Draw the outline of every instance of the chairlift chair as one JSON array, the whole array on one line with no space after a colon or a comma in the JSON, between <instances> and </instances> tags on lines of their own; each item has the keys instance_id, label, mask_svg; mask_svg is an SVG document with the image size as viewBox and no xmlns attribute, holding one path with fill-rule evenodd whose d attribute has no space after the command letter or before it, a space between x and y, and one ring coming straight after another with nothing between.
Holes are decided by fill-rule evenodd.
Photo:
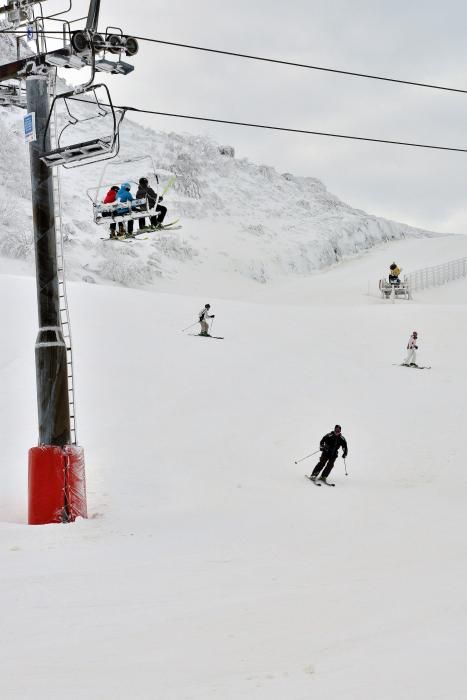
<instances>
[{"instance_id":1,"label":"chairlift chair","mask_svg":"<svg viewBox=\"0 0 467 700\"><path fill-rule=\"evenodd\" d=\"M171 172L164 170L156 170L152 156L141 156L128 159L116 159L104 166L99 183L96 187L88 188L87 195L92 202L94 222L99 225L115 222L123 222L157 215L157 206L161 198L159 176L171 178L176 176ZM129 176L124 172L132 169L137 169L140 177L147 177L149 183L156 195L154 205L150 208L148 198L135 199L131 202L116 202L104 205L103 200L107 192L112 186L126 181L137 188L139 184L137 180ZM109 178L114 173L114 180Z\"/></svg>"},{"instance_id":2,"label":"chairlift chair","mask_svg":"<svg viewBox=\"0 0 467 700\"><path fill-rule=\"evenodd\" d=\"M115 110L113 106L108 88L105 84L93 85L56 96L53 101L50 110L45 132L47 132L56 102L60 99L64 100L65 105L68 112L68 121L58 137L58 147L50 151L42 153L41 160L49 167L60 165L71 167L113 158L118 154L119 146L119 128L124 115L124 110ZM62 145L61 140L64 131L69 127L94 118L110 116L112 121L112 134L68 145ZM93 105L93 101L86 100L81 97L87 93L93 93L97 113L89 117L80 118L73 115L69 107L69 102L75 100ZM97 88L103 88L107 96L108 103L104 107L98 98L96 92Z\"/></svg>"},{"instance_id":3,"label":"chairlift chair","mask_svg":"<svg viewBox=\"0 0 467 700\"><path fill-rule=\"evenodd\" d=\"M399 298L409 300L411 297L410 292L410 288L409 283L405 280L398 284L389 282L389 280L384 278L379 280L379 287L381 295L383 299L395 299Z\"/></svg>"}]
</instances>

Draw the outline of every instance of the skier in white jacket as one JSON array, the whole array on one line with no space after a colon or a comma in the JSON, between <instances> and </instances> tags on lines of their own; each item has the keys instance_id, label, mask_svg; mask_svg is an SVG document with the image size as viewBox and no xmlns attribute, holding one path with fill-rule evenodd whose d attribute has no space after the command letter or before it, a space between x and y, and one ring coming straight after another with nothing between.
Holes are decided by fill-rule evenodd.
<instances>
[{"instance_id":1,"label":"skier in white jacket","mask_svg":"<svg viewBox=\"0 0 467 700\"><path fill-rule=\"evenodd\" d=\"M407 356L402 364L404 366L416 366L416 350L418 350L418 334L415 330L410 337L407 346L408 351Z\"/></svg>"},{"instance_id":2,"label":"skier in white jacket","mask_svg":"<svg viewBox=\"0 0 467 700\"><path fill-rule=\"evenodd\" d=\"M213 319L216 315L209 315L210 308L210 304L208 303L200 311L198 315L199 318L199 322L201 326L201 330L200 335L207 336L210 334L208 332L209 328L207 319Z\"/></svg>"}]
</instances>

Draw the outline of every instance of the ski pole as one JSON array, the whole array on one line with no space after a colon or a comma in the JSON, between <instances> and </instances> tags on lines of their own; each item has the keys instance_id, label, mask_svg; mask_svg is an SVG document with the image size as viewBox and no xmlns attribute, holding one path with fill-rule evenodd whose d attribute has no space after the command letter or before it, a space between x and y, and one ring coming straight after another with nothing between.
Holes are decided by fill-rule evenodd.
<instances>
[{"instance_id":1,"label":"ski pole","mask_svg":"<svg viewBox=\"0 0 467 700\"><path fill-rule=\"evenodd\" d=\"M307 459L320 451L321 450L316 450L315 452L311 453L304 457L299 459L294 462L296 464Z\"/></svg>"},{"instance_id":2,"label":"ski pole","mask_svg":"<svg viewBox=\"0 0 467 700\"><path fill-rule=\"evenodd\" d=\"M209 329L211 333L212 331L212 330L215 318L214 320L214 317L211 323L210 327Z\"/></svg>"},{"instance_id":3,"label":"ski pole","mask_svg":"<svg viewBox=\"0 0 467 700\"><path fill-rule=\"evenodd\" d=\"M192 324L186 328L182 329L181 332L183 332L191 328L196 325L200 321L196 321L196 322Z\"/></svg>"},{"instance_id":4,"label":"ski pole","mask_svg":"<svg viewBox=\"0 0 467 700\"><path fill-rule=\"evenodd\" d=\"M346 475L348 475L348 472L346 466L346 461L344 457L345 476Z\"/></svg>"},{"instance_id":5,"label":"ski pole","mask_svg":"<svg viewBox=\"0 0 467 700\"><path fill-rule=\"evenodd\" d=\"M161 194L161 197L163 197L170 188L174 184L176 177L174 176L170 178L167 183Z\"/></svg>"}]
</instances>

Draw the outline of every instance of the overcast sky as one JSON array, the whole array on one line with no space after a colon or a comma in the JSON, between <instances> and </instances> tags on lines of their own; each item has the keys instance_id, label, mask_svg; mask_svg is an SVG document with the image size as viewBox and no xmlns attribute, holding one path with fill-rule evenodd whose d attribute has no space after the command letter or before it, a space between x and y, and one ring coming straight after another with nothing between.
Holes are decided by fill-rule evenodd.
<instances>
[{"instance_id":1,"label":"overcast sky","mask_svg":"<svg viewBox=\"0 0 467 700\"><path fill-rule=\"evenodd\" d=\"M316 0L238 0L229 3L224 0L102 0L100 30L111 24L122 27L124 33L409 80L467 88L467 5L460 0L437 1L431 0ZM467 95L430 90L270 64L141 42L139 54L132 59L136 70L128 76L109 78L114 103L154 110L356 135L467 148ZM154 116L139 119L154 129L205 134L222 143L234 146L237 156L274 166L280 171L320 178L330 190L348 203L372 213L430 229L465 233L467 229L467 154L433 151L312 136L298 135ZM87 14L88 0L73 0L73 15ZM65 1L50 0L43 9L65 5Z\"/></svg>"}]
</instances>

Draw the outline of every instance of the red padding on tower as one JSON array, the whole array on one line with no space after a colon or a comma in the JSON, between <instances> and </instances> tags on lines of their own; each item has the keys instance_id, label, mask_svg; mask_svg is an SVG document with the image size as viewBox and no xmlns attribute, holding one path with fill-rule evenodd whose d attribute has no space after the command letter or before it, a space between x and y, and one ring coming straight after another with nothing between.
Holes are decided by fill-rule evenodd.
<instances>
[{"instance_id":1,"label":"red padding on tower","mask_svg":"<svg viewBox=\"0 0 467 700\"><path fill-rule=\"evenodd\" d=\"M28 524L39 524L56 523L66 521L65 498L65 463L63 449L58 446L40 446L29 449L29 475L28 498Z\"/></svg>"},{"instance_id":2,"label":"red padding on tower","mask_svg":"<svg viewBox=\"0 0 467 700\"><path fill-rule=\"evenodd\" d=\"M76 517L87 517L84 460L84 453L83 448L72 445L68 445L62 448L57 446L42 446L30 448L29 456L28 524L45 524L74 521Z\"/></svg>"},{"instance_id":3,"label":"red padding on tower","mask_svg":"<svg viewBox=\"0 0 467 700\"><path fill-rule=\"evenodd\" d=\"M63 448L65 459L67 463L66 474L66 483L65 487L67 499L69 521L74 521L76 517L80 517L87 518L85 471L84 452L83 448L73 445L68 445Z\"/></svg>"}]
</instances>

